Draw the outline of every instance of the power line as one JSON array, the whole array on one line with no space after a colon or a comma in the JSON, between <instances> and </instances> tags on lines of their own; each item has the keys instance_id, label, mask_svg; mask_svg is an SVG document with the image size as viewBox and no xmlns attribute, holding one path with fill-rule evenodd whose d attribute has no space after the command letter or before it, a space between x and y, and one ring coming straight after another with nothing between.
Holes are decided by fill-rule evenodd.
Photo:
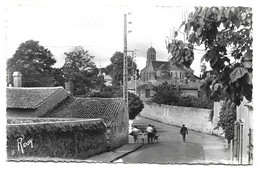
<instances>
[{"instance_id":1,"label":"power line","mask_svg":"<svg viewBox=\"0 0 260 172\"><path fill-rule=\"evenodd\" d=\"M106 46L101 46L87 45L43 45L46 47L59 48L60 47L61 48L65 47L63 48L70 47L79 47L77 46L86 47L104 47Z\"/></svg>"}]
</instances>

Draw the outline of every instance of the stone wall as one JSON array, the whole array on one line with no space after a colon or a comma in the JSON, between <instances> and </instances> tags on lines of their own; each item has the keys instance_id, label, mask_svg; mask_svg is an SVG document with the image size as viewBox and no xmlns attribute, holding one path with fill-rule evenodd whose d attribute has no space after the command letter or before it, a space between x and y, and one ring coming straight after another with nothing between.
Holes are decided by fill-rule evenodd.
<instances>
[{"instance_id":1,"label":"stone wall","mask_svg":"<svg viewBox=\"0 0 260 172\"><path fill-rule=\"evenodd\" d=\"M108 151L119 147L124 145L128 143L128 138L129 130L128 132L129 126L129 117L128 112L125 105L123 105L119 111L117 116L113 123L108 127L107 132L107 137L109 138L108 143L109 147Z\"/></svg>"},{"instance_id":2,"label":"stone wall","mask_svg":"<svg viewBox=\"0 0 260 172\"><path fill-rule=\"evenodd\" d=\"M142 111L140 115L144 117L145 117L159 121L176 126L181 126L184 124L189 129L206 133L212 134L212 132L214 128L210 119L210 114L212 110L210 109L203 109L187 107L174 106L164 105L160 105L153 103L148 103L150 104L145 103L144 109Z\"/></svg>"},{"instance_id":3,"label":"stone wall","mask_svg":"<svg viewBox=\"0 0 260 172\"><path fill-rule=\"evenodd\" d=\"M9 160L14 159L21 159L29 157L46 157L67 158L84 159L90 156L106 151L107 147L106 136L106 127L101 119L94 119L90 120L80 119L75 120L71 119L59 121L56 118L55 120L49 119L20 119L7 120L8 123L6 127L7 131L7 157Z\"/></svg>"}]
</instances>

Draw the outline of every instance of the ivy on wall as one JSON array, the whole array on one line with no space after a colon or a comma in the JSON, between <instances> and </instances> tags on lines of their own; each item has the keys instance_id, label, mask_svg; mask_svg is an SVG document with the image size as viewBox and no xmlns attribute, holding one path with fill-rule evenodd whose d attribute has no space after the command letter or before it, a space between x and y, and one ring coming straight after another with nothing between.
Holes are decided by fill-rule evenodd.
<instances>
[{"instance_id":1,"label":"ivy on wall","mask_svg":"<svg viewBox=\"0 0 260 172\"><path fill-rule=\"evenodd\" d=\"M222 127L224 131L225 135L225 138L229 141L233 139L234 139L234 123L236 120L236 105L230 101L226 102L224 102L221 108L219 115L218 127Z\"/></svg>"}]
</instances>

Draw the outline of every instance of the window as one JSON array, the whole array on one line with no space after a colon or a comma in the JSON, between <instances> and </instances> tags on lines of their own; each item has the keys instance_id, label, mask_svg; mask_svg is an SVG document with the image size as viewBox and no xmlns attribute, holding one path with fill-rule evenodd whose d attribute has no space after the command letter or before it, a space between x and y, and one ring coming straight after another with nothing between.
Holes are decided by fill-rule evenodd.
<instances>
[{"instance_id":1,"label":"window","mask_svg":"<svg viewBox=\"0 0 260 172\"><path fill-rule=\"evenodd\" d=\"M145 97L150 97L150 91L151 90L147 89L145 91Z\"/></svg>"}]
</instances>

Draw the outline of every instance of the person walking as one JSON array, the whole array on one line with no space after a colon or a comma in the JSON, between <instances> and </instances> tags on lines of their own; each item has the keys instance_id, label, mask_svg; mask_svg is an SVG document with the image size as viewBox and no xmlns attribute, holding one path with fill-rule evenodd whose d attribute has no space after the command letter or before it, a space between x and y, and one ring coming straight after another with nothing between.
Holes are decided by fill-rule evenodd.
<instances>
[{"instance_id":1,"label":"person walking","mask_svg":"<svg viewBox=\"0 0 260 172\"><path fill-rule=\"evenodd\" d=\"M185 138L187 133L188 136L188 130L185 126L184 123L180 131L181 136L182 134L183 142L186 142L186 138Z\"/></svg>"},{"instance_id":2,"label":"person walking","mask_svg":"<svg viewBox=\"0 0 260 172\"><path fill-rule=\"evenodd\" d=\"M148 144L151 144L149 143L153 144L153 129L151 125L149 124L146 129L147 133Z\"/></svg>"},{"instance_id":3,"label":"person walking","mask_svg":"<svg viewBox=\"0 0 260 172\"><path fill-rule=\"evenodd\" d=\"M155 138L157 134L157 131L154 125L152 125L153 131L153 135L152 138L154 142L155 140Z\"/></svg>"},{"instance_id":4,"label":"person walking","mask_svg":"<svg viewBox=\"0 0 260 172\"><path fill-rule=\"evenodd\" d=\"M132 130L132 134L134 138L134 143L138 143L138 136L140 131L135 125Z\"/></svg>"},{"instance_id":5,"label":"person walking","mask_svg":"<svg viewBox=\"0 0 260 172\"><path fill-rule=\"evenodd\" d=\"M142 141L142 145L144 145L144 140L146 133L143 129L141 134L140 134Z\"/></svg>"}]
</instances>

